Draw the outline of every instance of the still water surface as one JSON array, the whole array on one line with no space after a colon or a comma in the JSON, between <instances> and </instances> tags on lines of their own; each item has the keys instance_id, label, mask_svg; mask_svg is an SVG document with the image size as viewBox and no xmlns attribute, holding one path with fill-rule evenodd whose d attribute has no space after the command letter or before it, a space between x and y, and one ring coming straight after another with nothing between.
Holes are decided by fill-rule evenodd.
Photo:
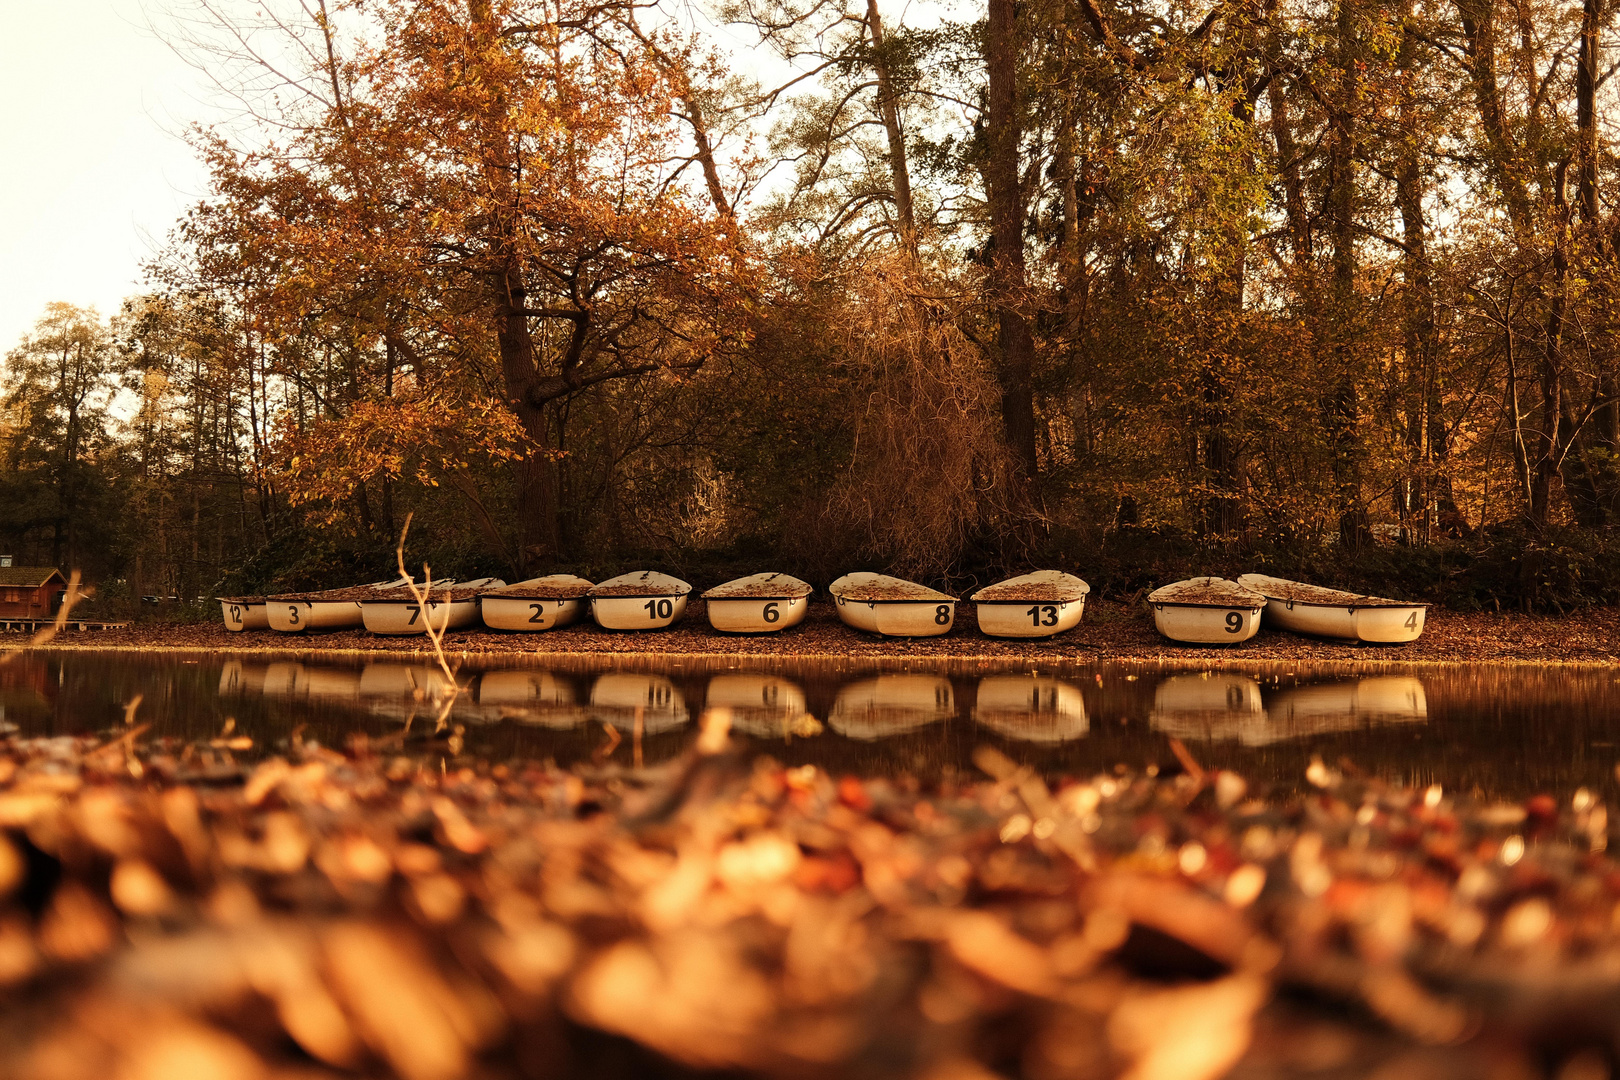
<instances>
[{"instance_id":1,"label":"still water surface","mask_svg":"<svg viewBox=\"0 0 1620 1080\"><path fill-rule=\"evenodd\" d=\"M1262 673L1115 665L1048 670L978 664L935 667L744 660L627 665L601 657L543 658L546 666L462 667L451 722L463 728L464 752L496 758L553 758L564 764L601 756L614 728L624 740L612 753L628 762L639 708L644 759L650 764L682 751L703 708L731 707L735 727L781 761L865 774L933 776L950 769L968 770L974 748L985 743L1049 773L1089 774L1117 767L1174 766L1168 740L1179 737L1205 767L1231 768L1266 784L1295 788L1313 754L1398 781L1507 795L1588 786L1620 791L1620 671L1463 665L1355 677L1287 665ZM29 735L93 734L118 726L135 696L152 736L207 737L231 719L264 750L304 724L304 735L338 746L358 732L376 738L426 733L436 712L430 699L442 676L428 663L387 659L269 661L259 658L74 653L28 655L0 667L0 722Z\"/></svg>"}]
</instances>

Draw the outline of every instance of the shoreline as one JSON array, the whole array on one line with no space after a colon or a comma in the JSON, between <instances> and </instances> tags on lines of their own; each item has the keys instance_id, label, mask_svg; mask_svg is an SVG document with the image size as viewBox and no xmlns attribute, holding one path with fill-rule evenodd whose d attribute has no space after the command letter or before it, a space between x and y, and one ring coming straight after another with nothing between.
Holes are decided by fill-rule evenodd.
<instances>
[{"instance_id":1,"label":"shoreline","mask_svg":"<svg viewBox=\"0 0 1620 1080\"><path fill-rule=\"evenodd\" d=\"M724 664L751 661L813 665L859 663L944 667L996 665L1078 670L1107 665L1269 672L1290 664L1350 672L1393 671L1463 665L1605 669L1620 667L1620 609L1602 609L1564 616L1432 611L1423 637L1408 645L1384 646L1343 643L1266 630L1241 646L1177 646L1158 635L1144 611L1102 600L1088 605L1085 620L1072 631L1047 639L997 639L978 633L970 604L963 604L951 634L925 639L882 638L844 626L827 605L817 605L803 624L781 634L731 635L710 630L699 601L676 627L643 633L601 630L590 623L530 634L473 629L447 634L445 654L458 663L489 667L606 662L638 665L665 662ZM47 644L21 647L34 652L151 653L281 657L291 659L369 659L388 656L432 657L433 649L425 637L378 637L362 631L338 631L309 637L265 631L229 632L219 623L185 625L144 624L118 630L66 631Z\"/></svg>"}]
</instances>

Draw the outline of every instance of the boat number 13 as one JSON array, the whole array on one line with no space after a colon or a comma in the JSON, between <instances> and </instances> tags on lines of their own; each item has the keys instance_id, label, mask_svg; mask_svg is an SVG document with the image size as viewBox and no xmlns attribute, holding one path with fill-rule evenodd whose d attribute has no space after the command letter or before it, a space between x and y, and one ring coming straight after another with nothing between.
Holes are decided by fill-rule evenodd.
<instances>
[{"instance_id":1,"label":"boat number 13","mask_svg":"<svg viewBox=\"0 0 1620 1080\"><path fill-rule=\"evenodd\" d=\"M665 598L656 600L649 600L643 607L648 610L650 619L669 618L673 615L673 605L670 599Z\"/></svg>"},{"instance_id":2,"label":"boat number 13","mask_svg":"<svg viewBox=\"0 0 1620 1080\"><path fill-rule=\"evenodd\" d=\"M1055 626L1058 621L1058 607L1054 605L1037 605L1030 608L1024 613L1032 618L1032 626Z\"/></svg>"}]
</instances>

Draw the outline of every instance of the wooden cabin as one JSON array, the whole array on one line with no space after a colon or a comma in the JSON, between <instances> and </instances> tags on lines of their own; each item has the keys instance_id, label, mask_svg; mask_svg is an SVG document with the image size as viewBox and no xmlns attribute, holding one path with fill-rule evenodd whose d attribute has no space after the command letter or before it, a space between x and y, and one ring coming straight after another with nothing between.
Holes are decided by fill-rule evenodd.
<instances>
[{"instance_id":1,"label":"wooden cabin","mask_svg":"<svg viewBox=\"0 0 1620 1080\"><path fill-rule=\"evenodd\" d=\"M49 619L55 616L67 587L67 583L60 571L53 567L11 566L9 558L0 557L0 619Z\"/></svg>"}]
</instances>

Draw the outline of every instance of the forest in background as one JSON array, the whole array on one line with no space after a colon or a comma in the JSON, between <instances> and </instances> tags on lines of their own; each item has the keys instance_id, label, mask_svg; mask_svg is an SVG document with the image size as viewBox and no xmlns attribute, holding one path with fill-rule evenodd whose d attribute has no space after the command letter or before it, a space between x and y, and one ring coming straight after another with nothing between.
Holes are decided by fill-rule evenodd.
<instances>
[{"instance_id":1,"label":"forest in background","mask_svg":"<svg viewBox=\"0 0 1620 1080\"><path fill-rule=\"evenodd\" d=\"M6 355L0 405L0 547L21 562L81 567L113 606L135 598L342 584L386 573L406 514L414 515L412 551L442 574L608 573L649 562L711 585L733 570L784 569L820 582L858 567L959 584L1034 565L1060 565L1119 595L1174 576L1265 567L1470 606L1551 608L1620 601L1620 257L1611 0L1028 0L881 9L871 0L278 0L237 18L213 4L170 8L158 29L215 78L232 121L192 131L212 184L151 265L149 286L111 317L59 303Z\"/></svg>"}]
</instances>

